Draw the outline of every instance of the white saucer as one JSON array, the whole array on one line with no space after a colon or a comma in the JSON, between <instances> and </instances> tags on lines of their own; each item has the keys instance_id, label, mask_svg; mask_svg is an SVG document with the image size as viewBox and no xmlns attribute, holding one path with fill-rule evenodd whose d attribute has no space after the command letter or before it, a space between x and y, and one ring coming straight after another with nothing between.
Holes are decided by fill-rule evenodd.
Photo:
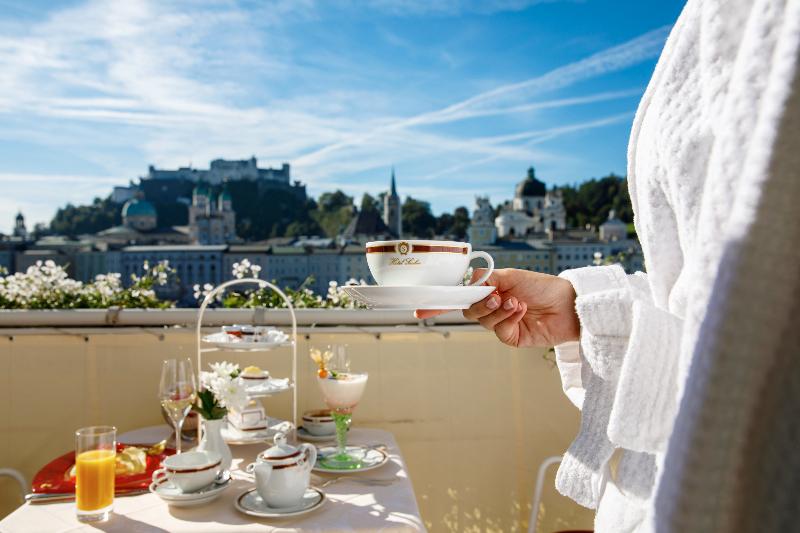
<instances>
[{"instance_id":1,"label":"white saucer","mask_svg":"<svg viewBox=\"0 0 800 533\"><path fill-rule=\"evenodd\" d=\"M316 472L337 473L357 473L372 470L383 466L389 459L388 454L379 449L357 445L349 446L346 447L348 453L353 454L364 454L361 467L352 469L345 469L325 468L320 466L320 459L326 455L335 454L337 450L336 446L318 447L317 457L317 461L312 470Z\"/></svg>"},{"instance_id":2,"label":"white saucer","mask_svg":"<svg viewBox=\"0 0 800 533\"><path fill-rule=\"evenodd\" d=\"M302 515L313 511L319 508L324 504L326 497L322 490L310 486L306 491L300 504L294 507L280 508L270 507L258 494L255 488L249 489L237 497L234 501L235 507L240 511L248 515L265 518L281 518Z\"/></svg>"},{"instance_id":3,"label":"white saucer","mask_svg":"<svg viewBox=\"0 0 800 533\"><path fill-rule=\"evenodd\" d=\"M266 397L283 392L292 388L289 378L268 378L260 383L252 385L245 383L245 389L249 398L257 398Z\"/></svg>"},{"instance_id":4,"label":"white saucer","mask_svg":"<svg viewBox=\"0 0 800 533\"><path fill-rule=\"evenodd\" d=\"M149 487L150 492L154 493L170 505L176 507L190 507L202 505L210 502L219 497L224 490L230 486L232 480L228 472L224 482L219 483L215 482L197 491L185 493L165 478L152 483Z\"/></svg>"},{"instance_id":5,"label":"white saucer","mask_svg":"<svg viewBox=\"0 0 800 533\"><path fill-rule=\"evenodd\" d=\"M298 439L310 442L326 442L335 440L336 436L335 432L328 435L314 435L309 432L301 425L297 430L297 435Z\"/></svg>"},{"instance_id":6,"label":"white saucer","mask_svg":"<svg viewBox=\"0 0 800 533\"><path fill-rule=\"evenodd\" d=\"M494 286L477 286L348 286L339 288L354 299L373 309L398 310L412 310L421 309L446 310L467 309L473 304L485 298L494 291Z\"/></svg>"},{"instance_id":7,"label":"white saucer","mask_svg":"<svg viewBox=\"0 0 800 533\"><path fill-rule=\"evenodd\" d=\"M232 339L231 336L223 332L217 332L217 333L206 335L202 337L203 342L210 344L220 349L232 351L265 351L281 347L292 346L293 342L289 337L284 334L281 340L253 340L249 341L236 339Z\"/></svg>"},{"instance_id":8,"label":"white saucer","mask_svg":"<svg viewBox=\"0 0 800 533\"><path fill-rule=\"evenodd\" d=\"M257 443L270 442L277 432L281 432L286 433L291 432L293 426L291 422L271 417L267 417L267 428L258 430L240 430L232 426L227 420L221 429L221 434L226 443L230 445L245 445Z\"/></svg>"}]
</instances>

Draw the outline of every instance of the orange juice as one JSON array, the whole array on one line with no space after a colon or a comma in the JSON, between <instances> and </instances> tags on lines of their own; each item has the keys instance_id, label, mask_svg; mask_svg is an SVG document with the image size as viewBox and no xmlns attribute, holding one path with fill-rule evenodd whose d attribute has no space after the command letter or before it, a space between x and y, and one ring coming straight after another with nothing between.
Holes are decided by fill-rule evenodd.
<instances>
[{"instance_id":1,"label":"orange juice","mask_svg":"<svg viewBox=\"0 0 800 533\"><path fill-rule=\"evenodd\" d=\"M98 449L81 452L76 459L76 502L78 511L94 511L104 509L111 506L113 502L115 475L115 451L107 449Z\"/></svg>"}]
</instances>

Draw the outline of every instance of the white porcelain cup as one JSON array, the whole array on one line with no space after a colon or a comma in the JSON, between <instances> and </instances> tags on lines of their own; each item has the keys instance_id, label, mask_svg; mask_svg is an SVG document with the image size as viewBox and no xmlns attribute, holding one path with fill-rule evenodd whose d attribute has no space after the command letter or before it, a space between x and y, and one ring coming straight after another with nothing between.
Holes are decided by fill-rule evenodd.
<instances>
[{"instance_id":1,"label":"white porcelain cup","mask_svg":"<svg viewBox=\"0 0 800 533\"><path fill-rule=\"evenodd\" d=\"M165 477L184 493L196 491L211 484L220 473L222 459L219 453L207 451L191 451L166 457L162 462L162 467L152 473L152 482L157 483Z\"/></svg>"},{"instance_id":2,"label":"white porcelain cup","mask_svg":"<svg viewBox=\"0 0 800 533\"><path fill-rule=\"evenodd\" d=\"M469 243L450 241L413 240L367 242L366 255L369 268L378 284L384 286L455 286L461 284L471 261L476 258L483 258L489 266L484 275L470 285L481 285L488 279L494 268L494 261L488 253L481 251L473 251Z\"/></svg>"},{"instance_id":3,"label":"white porcelain cup","mask_svg":"<svg viewBox=\"0 0 800 533\"><path fill-rule=\"evenodd\" d=\"M335 423L331 415L330 410L324 409L326 410L319 410L307 411L302 415L303 426L311 435L320 436L327 436L335 434Z\"/></svg>"}]
</instances>

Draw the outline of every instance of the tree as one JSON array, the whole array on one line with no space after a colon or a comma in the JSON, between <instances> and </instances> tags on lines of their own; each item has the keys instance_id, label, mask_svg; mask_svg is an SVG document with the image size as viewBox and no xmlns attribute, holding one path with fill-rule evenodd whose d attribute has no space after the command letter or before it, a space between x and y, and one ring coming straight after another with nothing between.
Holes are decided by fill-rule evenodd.
<instances>
[{"instance_id":1,"label":"tree","mask_svg":"<svg viewBox=\"0 0 800 533\"><path fill-rule=\"evenodd\" d=\"M566 186L561 188L565 208L567 212L567 226L582 227L587 224L598 226L607 220L610 210L614 209L618 218L625 222L632 222L633 214L627 187L627 179L612 174L602 178L585 181L576 187Z\"/></svg>"},{"instance_id":2,"label":"tree","mask_svg":"<svg viewBox=\"0 0 800 533\"><path fill-rule=\"evenodd\" d=\"M364 193L361 202L360 210L363 212L368 211L372 211L380 213L381 212L379 201L367 193Z\"/></svg>"},{"instance_id":3,"label":"tree","mask_svg":"<svg viewBox=\"0 0 800 533\"><path fill-rule=\"evenodd\" d=\"M455 209L453 219L452 232L457 239L463 239L466 237L467 231L470 225L470 219L469 212L466 207L460 206Z\"/></svg>"},{"instance_id":4,"label":"tree","mask_svg":"<svg viewBox=\"0 0 800 533\"><path fill-rule=\"evenodd\" d=\"M433 237L436 226L436 217L431 213L430 203L414 199L408 196L402 206L402 211L401 215L404 232L420 238L429 238Z\"/></svg>"},{"instance_id":5,"label":"tree","mask_svg":"<svg viewBox=\"0 0 800 533\"><path fill-rule=\"evenodd\" d=\"M454 218L452 214L445 212L436 218L436 234L443 236L449 235L452 231Z\"/></svg>"},{"instance_id":6,"label":"tree","mask_svg":"<svg viewBox=\"0 0 800 533\"><path fill-rule=\"evenodd\" d=\"M319 197L317 209L310 215L328 237L335 237L341 233L346 227L354 216L355 208L352 197L348 196L340 190L335 190L337 191L324 193Z\"/></svg>"},{"instance_id":7,"label":"tree","mask_svg":"<svg viewBox=\"0 0 800 533\"><path fill-rule=\"evenodd\" d=\"M108 197L104 199L96 197L91 205L77 206L69 204L59 209L51 222L50 227L54 233L73 237L83 234L93 234L121 223L120 207Z\"/></svg>"}]
</instances>

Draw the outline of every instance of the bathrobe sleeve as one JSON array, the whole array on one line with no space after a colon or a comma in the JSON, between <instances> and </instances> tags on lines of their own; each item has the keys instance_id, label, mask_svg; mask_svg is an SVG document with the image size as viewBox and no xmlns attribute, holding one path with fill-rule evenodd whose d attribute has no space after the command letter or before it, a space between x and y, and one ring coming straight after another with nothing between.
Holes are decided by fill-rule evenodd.
<instances>
[{"instance_id":1,"label":"bathrobe sleeve","mask_svg":"<svg viewBox=\"0 0 800 533\"><path fill-rule=\"evenodd\" d=\"M646 274L627 275L619 264L568 270L560 275L571 282L576 292L576 311L580 319L581 331L580 341L556 346L556 357L565 393L575 405L584 411L588 408L585 382L595 376L613 390L613 402L605 431L610 442L616 447L651 453L663 450L671 427L664 427L673 419L677 406L677 364L680 345L682 322L678 317L654 305Z\"/></svg>"}]
</instances>

